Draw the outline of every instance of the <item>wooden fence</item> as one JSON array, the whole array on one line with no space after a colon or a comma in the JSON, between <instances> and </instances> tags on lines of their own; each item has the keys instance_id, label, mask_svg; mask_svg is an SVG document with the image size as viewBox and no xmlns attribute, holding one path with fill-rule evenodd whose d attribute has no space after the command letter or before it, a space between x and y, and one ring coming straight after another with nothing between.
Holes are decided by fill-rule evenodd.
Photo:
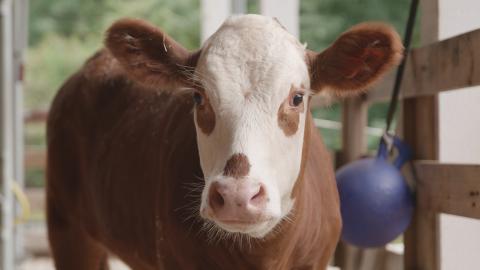
<instances>
[{"instance_id":1,"label":"wooden fence","mask_svg":"<svg viewBox=\"0 0 480 270\"><path fill-rule=\"evenodd\" d=\"M25 149L24 158L24 165L26 170L33 168L45 168L46 164L46 149L43 148L39 149L32 148L27 146ZM26 125L31 124L37 123L41 123L45 124L48 116L48 111L44 110L36 110L27 113L24 118L24 122Z\"/></svg>"},{"instance_id":2,"label":"wooden fence","mask_svg":"<svg viewBox=\"0 0 480 270\"><path fill-rule=\"evenodd\" d=\"M422 15L419 19L421 23L421 36L423 47L414 49L409 54L401 90L402 101L399 120L399 133L414 150L414 171L417 177L409 180L414 182L417 203L413 221L404 237L405 248L404 261L404 269L413 270L440 270L439 245L439 213L446 213L466 217L480 219L480 165L454 164L438 163L438 92L480 85L480 29L445 40L438 41L438 0L421 0ZM367 151L364 129L366 125L368 104L383 101L390 97L393 83L393 72L389 78L365 96L345 101L343 112L343 145L342 162L348 162L358 158Z\"/></svg>"}]
</instances>

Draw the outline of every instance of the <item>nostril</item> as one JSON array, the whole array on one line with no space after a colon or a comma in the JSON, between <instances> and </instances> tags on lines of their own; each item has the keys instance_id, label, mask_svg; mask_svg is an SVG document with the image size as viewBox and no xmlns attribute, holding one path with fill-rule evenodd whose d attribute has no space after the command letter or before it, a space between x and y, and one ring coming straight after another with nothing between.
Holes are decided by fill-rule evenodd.
<instances>
[{"instance_id":1,"label":"nostril","mask_svg":"<svg viewBox=\"0 0 480 270\"><path fill-rule=\"evenodd\" d=\"M250 199L250 204L257 205L255 206L259 206L263 204L264 204L267 198L265 189L263 185L260 185L258 192Z\"/></svg>"},{"instance_id":2,"label":"nostril","mask_svg":"<svg viewBox=\"0 0 480 270\"><path fill-rule=\"evenodd\" d=\"M225 204L223 196L217 191L213 193L211 197L212 202L215 206L220 207L224 205Z\"/></svg>"},{"instance_id":3,"label":"nostril","mask_svg":"<svg viewBox=\"0 0 480 270\"><path fill-rule=\"evenodd\" d=\"M223 207L225 203L224 197L222 195L219 190L219 185L216 183L215 183L211 186L209 194L209 203L212 209L215 210Z\"/></svg>"}]
</instances>

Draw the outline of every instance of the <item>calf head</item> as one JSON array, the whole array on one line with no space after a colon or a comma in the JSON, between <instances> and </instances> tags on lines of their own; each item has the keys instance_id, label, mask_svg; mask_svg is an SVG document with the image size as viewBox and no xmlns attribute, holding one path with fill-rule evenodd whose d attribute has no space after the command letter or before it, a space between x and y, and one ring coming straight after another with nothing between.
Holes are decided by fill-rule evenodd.
<instances>
[{"instance_id":1,"label":"calf head","mask_svg":"<svg viewBox=\"0 0 480 270\"><path fill-rule=\"evenodd\" d=\"M302 169L302 155L309 97L318 93L340 96L360 93L379 78L387 69L399 62L403 49L400 39L394 30L388 26L377 23L368 23L357 25L341 35L331 46L321 53L309 51L281 26L275 19L254 15L232 16L205 43L201 49L195 52L189 52L160 30L142 21L127 19L119 21L109 29L106 39L106 45L113 55L124 67L131 78L150 87L165 89L190 89L195 103L194 114L201 165L204 175L205 184L199 209L201 216L227 232L240 233L259 238L265 236L283 219L289 214L294 204L295 197L292 191Z\"/></svg>"}]
</instances>

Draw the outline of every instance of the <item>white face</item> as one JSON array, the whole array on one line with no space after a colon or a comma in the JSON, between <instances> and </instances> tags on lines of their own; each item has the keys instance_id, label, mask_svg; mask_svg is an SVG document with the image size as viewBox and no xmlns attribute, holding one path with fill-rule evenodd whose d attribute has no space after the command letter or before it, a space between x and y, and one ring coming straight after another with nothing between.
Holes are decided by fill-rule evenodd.
<instances>
[{"instance_id":1,"label":"white face","mask_svg":"<svg viewBox=\"0 0 480 270\"><path fill-rule=\"evenodd\" d=\"M362 93L402 58L403 48L400 37L390 26L378 23L365 23L357 25L341 35L331 46L321 53L309 52L274 19L253 15L230 17L206 43L202 49L196 52L190 52L154 26L140 20L124 19L113 24L107 32L105 43L109 51L125 70L128 77L143 85L157 89L173 89L196 86L195 99L195 120L201 165L205 178L205 182L199 214L223 232L237 233L254 237L264 237L284 218L289 214L293 206L292 192L301 171L307 106L308 88L313 93L329 93L338 97Z\"/></svg>"},{"instance_id":2,"label":"white face","mask_svg":"<svg viewBox=\"0 0 480 270\"><path fill-rule=\"evenodd\" d=\"M274 19L255 15L229 18L222 26L204 45L195 73L196 77L203 87L196 95L198 104L195 113L195 119L201 165L205 178L205 182L200 209L201 215L226 231L248 234L253 237L264 237L284 218L288 215L293 205L292 190L300 172L302 157L302 152L310 82L304 47ZM304 94L303 102L298 102Z\"/></svg>"}]
</instances>

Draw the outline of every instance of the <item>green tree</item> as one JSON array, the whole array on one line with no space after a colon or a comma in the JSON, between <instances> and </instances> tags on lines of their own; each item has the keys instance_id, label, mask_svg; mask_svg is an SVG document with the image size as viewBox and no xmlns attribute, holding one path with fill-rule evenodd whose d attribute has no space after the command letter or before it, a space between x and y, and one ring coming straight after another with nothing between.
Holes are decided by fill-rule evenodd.
<instances>
[{"instance_id":1,"label":"green tree","mask_svg":"<svg viewBox=\"0 0 480 270\"><path fill-rule=\"evenodd\" d=\"M63 82L82 65L85 60L102 46L102 41L105 30L116 20L125 17L141 18L147 20L160 27L189 49L199 48L200 39L199 32L199 0L144 0L140 1L120 0L43 0L41 1L33 1L30 10L29 44L26 74L26 105L28 109L43 107L48 107L54 95Z\"/></svg>"},{"instance_id":2,"label":"green tree","mask_svg":"<svg viewBox=\"0 0 480 270\"><path fill-rule=\"evenodd\" d=\"M77 37L84 38L90 35L94 31L99 31L100 20L107 12L112 11L107 0L84 0L80 1L76 0L42 0L40 1L31 1L30 14L29 37L30 45L34 46L40 42L45 35L55 33L64 37Z\"/></svg>"},{"instance_id":3,"label":"green tree","mask_svg":"<svg viewBox=\"0 0 480 270\"><path fill-rule=\"evenodd\" d=\"M312 49L319 50L324 48L334 41L338 35L357 23L368 21L382 21L392 24L402 34L406 20L410 1L408 0L389 1L379 0L301 0L300 5L300 17L301 41L307 41L309 45Z\"/></svg>"}]
</instances>

